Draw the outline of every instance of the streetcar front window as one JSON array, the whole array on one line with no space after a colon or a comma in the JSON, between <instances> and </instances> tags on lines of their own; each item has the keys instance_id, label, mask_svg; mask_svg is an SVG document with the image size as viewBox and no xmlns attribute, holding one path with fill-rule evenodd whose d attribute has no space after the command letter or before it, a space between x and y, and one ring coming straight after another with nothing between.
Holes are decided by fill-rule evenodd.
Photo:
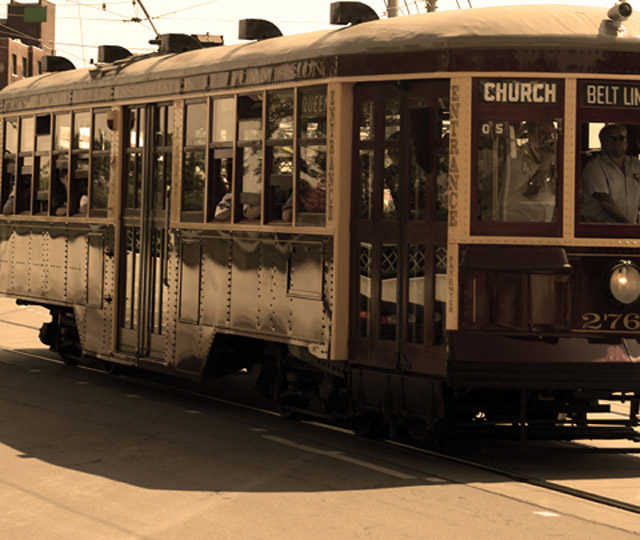
<instances>
[{"instance_id":1,"label":"streetcar front window","mask_svg":"<svg viewBox=\"0 0 640 540\"><path fill-rule=\"evenodd\" d=\"M640 161L638 157L640 150L640 125L600 121L593 121L580 124L580 138L581 144L579 160L580 175L578 205L579 219L581 223L626 225L639 223L640 195Z\"/></svg>"},{"instance_id":2,"label":"streetcar front window","mask_svg":"<svg viewBox=\"0 0 640 540\"><path fill-rule=\"evenodd\" d=\"M560 120L548 121L481 121L479 125L477 156L477 179L478 207L477 220L484 222L537 222L548 223L557 221L558 181L558 145Z\"/></svg>"}]
</instances>

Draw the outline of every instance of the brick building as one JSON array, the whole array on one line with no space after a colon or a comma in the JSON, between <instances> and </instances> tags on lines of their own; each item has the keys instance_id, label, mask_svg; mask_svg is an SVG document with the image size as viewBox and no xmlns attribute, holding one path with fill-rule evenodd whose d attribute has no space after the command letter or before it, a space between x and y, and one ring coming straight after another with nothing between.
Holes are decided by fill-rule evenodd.
<instances>
[{"instance_id":1,"label":"brick building","mask_svg":"<svg viewBox=\"0 0 640 540\"><path fill-rule=\"evenodd\" d=\"M20 79L42 73L42 60L44 56L54 54L55 34L55 5L47 0L40 0L36 3L21 3L11 0L7 7L7 19L0 19L0 89Z\"/></svg>"}]
</instances>

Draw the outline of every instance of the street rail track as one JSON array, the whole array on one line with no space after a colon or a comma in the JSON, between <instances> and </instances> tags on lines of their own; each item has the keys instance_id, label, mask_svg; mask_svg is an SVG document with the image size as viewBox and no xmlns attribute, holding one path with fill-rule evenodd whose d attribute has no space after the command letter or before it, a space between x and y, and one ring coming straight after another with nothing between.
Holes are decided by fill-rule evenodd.
<instances>
[{"instance_id":1,"label":"street rail track","mask_svg":"<svg viewBox=\"0 0 640 540\"><path fill-rule=\"evenodd\" d=\"M634 514L640 514L640 505L604 496L521 473L507 470L457 456L452 453L405 442L386 439L369 441L372 445L395 449L416 455L421 455L443 460L493 474L515 482L538 487L578 499L588 501ZM281 416L277 411L223 398L191 389L181 387L176 384L169 384L146 380L131 374L118 376L118 378L134 384L194 399L220 403L275 417ZM0 346L1 351L50 363L63 363L59 359L41 354ZM327 430L337 431L354 436L348 429L314 419L302 419L303 423ZM95 366L82 364L75 369L89 371L111 377L106 371ZM579 449L600 452L600 449L580 443L563 443ZM625 454L627 449L605 449L607 453ZM6 324L17 324L4 320L0 321Z\"/></svg>"}]
</instances>

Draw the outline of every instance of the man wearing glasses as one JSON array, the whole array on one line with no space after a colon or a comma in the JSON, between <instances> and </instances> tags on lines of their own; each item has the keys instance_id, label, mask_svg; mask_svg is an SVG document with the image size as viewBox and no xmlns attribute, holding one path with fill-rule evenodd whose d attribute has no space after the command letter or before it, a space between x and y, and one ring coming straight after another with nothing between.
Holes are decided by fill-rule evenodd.
<instances>
[{"instance_id":1,"label":"man wearing glasses","mask_svg":"<svg viewBox=\"0 0 640 540\"><path fill-rule=\"evenodd\" d=\"M637 158L627 155L627 129L621 124L607 124L599 133L602 152L587 163L583 171L582 178L584 188L581 197L581 218L583 222L626 223L638 223L638 212L640 208L640 162Z\"/></svg>"}]
</instances>

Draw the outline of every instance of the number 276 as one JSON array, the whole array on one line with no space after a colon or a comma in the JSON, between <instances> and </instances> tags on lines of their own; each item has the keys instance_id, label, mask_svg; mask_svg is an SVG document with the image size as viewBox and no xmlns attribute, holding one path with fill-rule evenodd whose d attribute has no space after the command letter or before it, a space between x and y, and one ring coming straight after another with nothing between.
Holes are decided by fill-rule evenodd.
<instances>
[{"instance_id":1,"label":"number 276","mask_svg":"<svg viewBox=\"0 0 640 540\"><path fill-rule=\"evenodd\" d=\"M614 330L618 329L620 330L635 331L640 330L640 314L634 313L629 313L625 315L617 313L606 313L602 314L596 313L585 313L582 317L583 323L582 328L593 330Z\"/></svg>"}]
</instances>

